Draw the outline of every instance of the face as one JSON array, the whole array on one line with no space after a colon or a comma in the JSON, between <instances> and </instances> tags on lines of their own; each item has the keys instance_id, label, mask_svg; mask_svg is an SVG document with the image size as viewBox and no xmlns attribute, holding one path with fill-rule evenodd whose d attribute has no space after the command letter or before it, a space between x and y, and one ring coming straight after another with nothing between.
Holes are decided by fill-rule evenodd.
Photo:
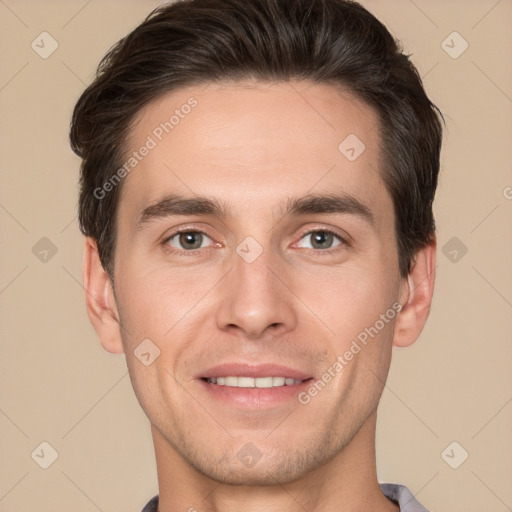
<instances>
[{"instance_id":1,"label":"face","mask_svg":"<svg viewBox=\"0 0 512 512\"><path fill-rule=\"evenodd\" d=\"M399 275L392 200L382 180L379 132L376 112L353 96L331 86L292 82L288 84L238 83L188 87L167 95L142 110L134 126L127 157L138 151L137 162L123 181L117 219L118 227L115 266L115 295L123 346L135 392L156 433L170 451L203 474L225 483L267 484L288 482L318 467L339 454L374 413L388 371L397 307L403 284ZM149 362L159 349L159 356L146 366L133 354L144 339Z\"/></svg>"}]
</instances>

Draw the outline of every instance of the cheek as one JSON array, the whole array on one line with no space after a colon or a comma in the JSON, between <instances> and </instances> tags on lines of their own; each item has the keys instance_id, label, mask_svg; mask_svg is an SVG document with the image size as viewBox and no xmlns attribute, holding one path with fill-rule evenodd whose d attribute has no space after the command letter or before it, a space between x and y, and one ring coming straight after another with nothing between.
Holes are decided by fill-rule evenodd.
<instances>
[{"instance_id":1,"label":"cheek","mask_svg":"<svg viewBox=\"0 0 512 512\"><path fill-rule=\"evenodd\" d=\"M200 271L191 267L173 267L162 265L146 265L141 261L123 262L119 268L119 298L122 312L127 330L139 337L152 337L164 340L172 330L174 326L189 314L199 302L207 290L213 286L216 280L212 272Z\"/></svg>"},{"instance_id":2,"label":"cheek","mask_svg":"<svg viewBox=\"0 0 512 512\"><path fill-rule=\"evenodd\" d=\"M391 307L396 298L396 284L392 281L391 277L373 266L368 268L354 265L345 265L336 269L319 267L306 275L295 275L295 281L294 292L310 310L321 326L334 335L340 348L366 328L371 326Z\"/></svg>"}]
</instances>

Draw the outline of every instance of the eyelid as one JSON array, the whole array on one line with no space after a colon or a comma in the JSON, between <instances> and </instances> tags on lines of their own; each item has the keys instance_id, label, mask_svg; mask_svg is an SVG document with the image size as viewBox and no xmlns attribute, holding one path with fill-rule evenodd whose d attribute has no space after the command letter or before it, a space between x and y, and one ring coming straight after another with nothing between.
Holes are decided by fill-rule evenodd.
<instances>
[{"instance_id":1,"label":"eyelid","mask_svg":"<svg viewBox=\"0 0 512 512\"><path fill-rule=\"evenodd\" d=\"M185 225L178 227L172 228L165 232L165 233L162 237L162 241L166 241L170 238L174 237L178 234L185 232L197 232L202 233L212 238L207 231L203 228L196 225L191 224L189 225Z\"/></svg>"},{"instance_id":2,"label":"eyelid","mask_svg":"<svg viewBox=\"0 0 512 512\"><path fill-rule=\"evenodd\" d=\"M160 243L167 251L171 253L183 255L183 254L194 255L200 250L211 249L215 244L220 245L215 242L213 238L206 230L193 226L182 226L174 229L164 235ZM169 242L171 239L181 234L182 233L200 233L204 235L209 238L213 242L210 246L197 249L188 250L175 248L170 245Z\"/></svg>"},{"instance_id":3,"label":"eyelid","mask_svg":"<svg viewBox=\"0 0 512 512\"><path fill-rule=\"evenodd\" d=\"M341 243L340 245L351 246L351 239L349 235L340 233L340 230L331 227L319 226L309 227L302 232L300 236L299 241L303 239L306 236L316 232L324 232L329 233L335 236L339 239ZM316 253L327 253L331 251L335 251L340 246L336 246L328 249L316 249L302 248L306 251L312 251ZM297 244L295 244L291 247L293 247Z\"/></svg>"}]
</instances>

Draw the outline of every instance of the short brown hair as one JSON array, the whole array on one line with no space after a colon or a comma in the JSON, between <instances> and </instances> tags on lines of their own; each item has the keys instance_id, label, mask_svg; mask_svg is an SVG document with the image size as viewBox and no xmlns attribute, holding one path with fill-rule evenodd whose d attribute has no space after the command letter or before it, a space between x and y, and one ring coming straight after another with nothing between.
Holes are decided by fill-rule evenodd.
<instances>
[{"instance_id":1,"label":"short brown hair","mask_svg":"<svg viewBox=\"0 0 512 512\"><path fill-rule=\"evenodd\" d=\"M426 95L417 70L384 25L358 3L346 0L182 0L156 8L139 26L113 46L100 63L94 81L82 94L74 109L70 132L72 150L82 158L80 182L79 221L81 232L96 239L102 265L112 280L114 275L114 256L116 236L116 214L121 186L117 187L100 199L94 192L108 180L121 165L131 123L139 111L157 97L181 87L206 82L248 79L266 81L309 80L319 83L340 85L374 108L379 117L383 154L382 177L394 203L400 274L408 275L416 251L428 244L436 234L432 206L438 177L442 136L441 113Z\"/></svg>"}]
</instances>

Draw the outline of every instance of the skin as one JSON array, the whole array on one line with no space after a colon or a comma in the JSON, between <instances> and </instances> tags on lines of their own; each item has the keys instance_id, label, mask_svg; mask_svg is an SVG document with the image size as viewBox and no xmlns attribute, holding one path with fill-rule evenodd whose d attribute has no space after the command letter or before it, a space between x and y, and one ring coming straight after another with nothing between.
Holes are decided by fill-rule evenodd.
<instances>
[{"instance_id":1,"label":"skin","mask_svg":"<svg viewBox=\"0 0 512 512\"><path fill-rule=\"evenodd\" d=\"M100 264L95 240L85 239L84 276L88 314L106 351L125 354L135 394L151 423L159 479L160 512L182 510L219 511L398 511L398 507L380 492L375 465L376 410L389 369L392 346L408 346L417 339L428 316L434 285L435 241L417 253L410 275L403 279L399 273L392 200L381 178L380 136L376 112L349 93L330 86L307 83L236 83L186 87L163 96L141 111L134 126L128 153L142 146L155 127L193 96L199 103L124 179L117 217L118 227L114 287ZM352 341L398 301L402 309L306 406L292 399L275 406L247 409L231 407L209 396L196 374L222 362L277 363L302 370L319 379L350 346ZM201 214L155 218L136 228L142 211L168 193L215 198L229 206L227 218ZM287 198L336 192L348 193L370 209L374 224L353 213L328 213L282 216ZM165 242L179 226L208 233L193 256L178 236ZM349 161L337 148L348 134L356 134L367 148L354 162ZM149 366L142 365L133 352L148 337L160 349L160 356ZM252 263L247 263L235 250L250 235L264 250ZM315 244L314 234L323 229L335 229L348 243L333 237L330 252ZM262 456L251 468L242 463L236 454L250 441Z\"/></svg>"}]
</instances>

